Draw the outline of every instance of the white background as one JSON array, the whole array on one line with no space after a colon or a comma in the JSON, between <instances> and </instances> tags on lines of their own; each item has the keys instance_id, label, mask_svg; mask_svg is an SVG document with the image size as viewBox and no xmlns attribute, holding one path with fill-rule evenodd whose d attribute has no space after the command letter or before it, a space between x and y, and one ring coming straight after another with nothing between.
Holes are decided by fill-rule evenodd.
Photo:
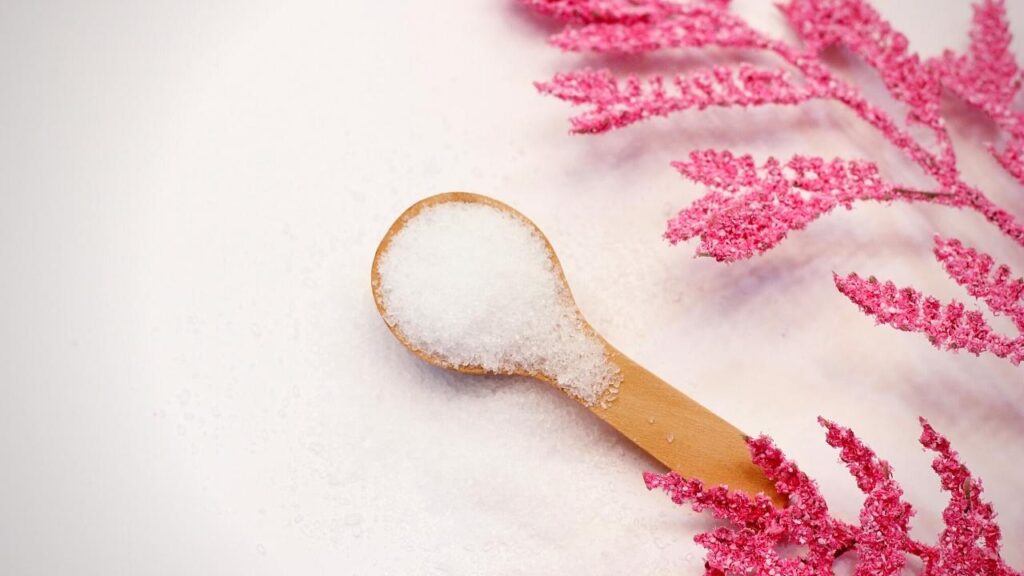
<instances>
[{"instance_id":1,"label":"white background","mask_svg":"<svg viewBox=\"0 0 1024 576\"><path fill-rule=\"evenodd\" d=\"M485 192L533 217L555 245L581 307L593 325L626 353L750 433L767 432L820 482L839 516L856 519L858 494L814 420L819 413L853 427L886 459L919 510L914 535L934 542L944 500L917 439L920 414L951 438L998 508L1007 543L1024 542L1024 372L1003 360L937 351L922 337L874 325L832 286L831 271L870 273L944 297L969 298L929 255L936 230L985 249L1024 273L1024 252L976 215L930 206L864 206L827 216L764 257L727 266L692 257L693 244L672 248L660 239L665 220L702 193L667 166L695 147L718 147L784 157L796 152L875 159L893 180L927 185L901 155L851 114L831 104L685 114L599 137L569 137L565 104L537 95L530 82L596 59L562 54L544 43L554 24L525 14L511 0L422 2L110 1L5 1L0 8L0 571L6 574L701 574L703 560L690 538L709 521L643 489L640 473L654 464L557 392L533 382L460 377L424 365L398 346L375 313L368 287L370 261L380 236L403 209L423 196L446 190ZM925 56L966 46L970 10L966 2L914 0L878 6ZM992 129L953 102L949 107L966 176L1016 213L1024 215L1024 193L981 150ZM732 8L775 35L787 29L770 4L750 0ZM681 70L708 63L702 51L661 57L644 69ZM878 79L838 52L832 60L877 95ZM1024 11L1010 6L1014 29L1024 37ZM1011 543L1004 556L1022 568L1024 551Z\"/></svg>"}]
</instances>

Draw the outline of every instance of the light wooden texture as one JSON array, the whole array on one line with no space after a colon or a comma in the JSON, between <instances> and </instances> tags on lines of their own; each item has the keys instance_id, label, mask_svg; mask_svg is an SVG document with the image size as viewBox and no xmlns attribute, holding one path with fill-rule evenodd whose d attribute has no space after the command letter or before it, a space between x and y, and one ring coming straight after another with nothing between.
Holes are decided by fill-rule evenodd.
<instances>
[{"instance_id":1,"label":"light wooden texture","mask_svg":"<svg viewBox=\"0 0 1024 576\"><path fill-rule=\"evenodd\" d=\"M668 468L688 477L698 478L708 485L724 484L731 488L753 494L764 491L778 506L786 503L762 472L751 460L744 433L694 400L682 393L624 355L606 342L610 360L620 368L623 378L617 396L605 407L598 406L588 407L594 413Z\"/></svg>"},{"instance_id":2,"label":"light wooden texture","mask_svg":"<svg viewBox=\"0 0 1024 576\"><path fill-rule=\"evenodd\" d=\"M687 477L700 479L707 485L723 484L750 494L764 492L779 506L786 504L772 484L751 461L744 433L631 360L604 340L577 311L584 327L604 343L610 361L620 369L622 381L617 391L609 392L601 403L584 406L666 467ZM426 207L447 202L483 203L509 213L533 228L544 241L555 268L571 299L571 292L555 252L541 230L531 221L513 208L486 196L463 192L449 192L425 198L407 209L391 226L377 248L371 271L371 285L377 309L383 318L388 318L380 292L381 282L377 264L381 255L386 252L393 236L412 218ZM413 346L397 326L387 321L389 329L404 346L423 359L437 366L473 374L491 373L479 366L454 366L445 359ZM505 375L528 376L556 385L546 374L529 372L509 372Z\"/></svg>"}]
</instances>

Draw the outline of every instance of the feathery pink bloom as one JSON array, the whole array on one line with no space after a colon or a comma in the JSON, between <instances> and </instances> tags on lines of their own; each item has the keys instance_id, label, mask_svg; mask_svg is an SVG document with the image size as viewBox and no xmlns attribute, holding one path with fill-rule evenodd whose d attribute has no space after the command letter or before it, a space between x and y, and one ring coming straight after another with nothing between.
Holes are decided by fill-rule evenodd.
<instances>
[{"instance_id":1,"label":"feathery pink bloom","mask_svg":"<svg viewBox=\"0 0 1024 576\"><path fill-rule=\"evenodd\" d=\"M1024 278L1013 279L1011 270L1005 265L997 266L990 256L965 247L957 240L945 240L936 236L935 255L955 281L964 286L973 297L983 300L994 314L1006 314L1014 321L1020 333L1015 339L998 333L988 323L980 311L967 309L957 300L944 304L911 288L898 288L891 282L880 283L873 278L864 279L855 274L834 277L837 288L867 314L874 317L879 324L886 324L900 330L925 334L934 346L951 350L965 350L976 355L986 352L1008 359L1016 365L1024 361Z\"/></svg>"},{"instance_id":2,"label":"feathery pink bloom","mask_svg":"<svg viewBox=\"0 0 1024 576\"><path fill-rule=\"evenodd\" d=\"M935 183L930 193L881 182L873 163L796 157L785 164L771 157L758 168L750 157L706 151L692 153L689 161L673 163L685 176L708 187L706 193L669 221L665 236L672 244L698 237L697 253L727 262L748 258L773 248L791 233L838 206L849 208L855 200L922 201L976 211L1024 248L1024 224L961 178L952 141L940 112L944 87L989 116L1006 135L1005 145L987 144L993 155L1011 175L1024 183L1024 112L1012 109L1024 76L1012 54L1004 0L980 0L974 7L969 48L963 55L947 51L940 57L925 60L911 50L906 37L891 26L864 0L791 0L778 6L803 42L796 47L761 34L728 10L727 2L670 2L666 0L524 0L532 9L562 19L567 26L550 40L566 51L634 54L709 46L758 50L774 54L793 70L763 69L744 64L645 79L632 76L620 79L608 70L561 73L536 88L586 110L571 120L574 133L598 133L687 110L719 106L795 105L811 99L829 99L847 107L908 155ZM981 319L954 302L943 309L945 329L912 321L910 312L883 322L928 333L949 349L986 350L1013 359L1020 357L1015 341L993 333ZM843 45L878 71L889 93L907 107L906 119L899 121L868 101L859 89L832 72L819 55L832 45ZM851 298L858 297L862 306L881 304L884 292L854 276L836 282ZM926 127L935 138L919 140L906 127L912 123ZM857 169L871 177L858 178Z\"/></svg>"},{"instance_id":3,"label":"feathery pink bloom","mask_svg":"<svg viewBox=\"0 0 1024 576\"><path fill-rule=\"evenodd\" d=\"M1006 18L1005 7L1003 0L984 0L975 6L968 52L962 56L947 50L943 55L928 62L943 85L962 99L983 111L1003 130L1009 135L1009 141L1003 150L999 151L992 142L988 145L991 151L1009 173L1024 183L1024 160L1021 153L1024 146L1024 113L1012 110L1012 103L1019 91L1024 77L1010 49L1012 38Z\"/></svg>"},{"instance_id":4,"label":"feathery pink bloom","mask_svg":"<svg viewBox=\"0 0 1024 576\"><path fill-rule=\"evenodd\" d=\"M833 44L842 44L862 57L871 66L879 71L883 81L893 97L909 107L907 121L927 125L937 135L946 162L952 161L951 145L939 115L941 88L938 75L923 65L918 55L910 52L907 37L893 29L868 3L857 0L794 0L780 7L809 50L816 54Z\"/></svg>"},{"instance_id":5,"label":"feathery pink bloom","mask_svg":"<svg viewBox=\"0 0 1024 576\"><path fill-rule=\"evenodd\" d=\"M957 239L947 240L936 235L934 253L937 260L943 264L948 274L959 284L965 287L970 295L984 301L994 314L1005 314L1011 318L1020 332L1024 335L1024 278L1012 278L1013 273L1007 265L997 265L991 256L964 246Z\"/></svg>"},{"instance_id":6,"label":"feathery pink bloom","mask_svg":"<svg viewBox=\"0 0 1024 576\"><path fill-rule=\"evenodd\" d=\"M712 106L746 106L770 103L792 105L817 97L817 91L811 87L801 86L793 82L789 74L781 70L766 70L743 64L735 67L715 67L690 74L676 76L668 80L658 75L644 81L632 76L620 81L607 70L585 70L558 74L549 82L537 83L537 88L542 92L579 105L589 105L592 109L571 119L574 133L597 133L620 127L655 116L667 116L674 112L690 109L702 109Z\"/></svg>"},{"instance_id":7,"label":"feathery pink bloom","mask_svg":"<svg viewBox=\"0 0 1024 576\"><path fill-rule=\"evenodd\" d=\"M706 550L706 575L749 574L760 576L805 576L832 574L835 559L850 551L857 553L856 575L889 576L899 574L910 556L916 556L924 565L923 573L933 576L1021 576L1004 562L999 554L1001 534L991 505L981 499L982 481L974 479L945 439L922 418L921 445L937 453L933 467L950 499L943 516L946 526L934 547L911 538L908 524L915 511L903 498L903 491L893 478L890 464L880 459L848 429L826 420L818 419L826 431L826 443L840 450L840 456L866 497L856 526L833 517L816 483L805 474L765 436L748 440L753 460L775 484L777 491L789 498L789 505L782 509L775 508L764 494L751 497L723 486L705 487L700 481L685 478L676 473L643 475L648 489L661 488L678 505L688 504L697 512L707 510L728 524L694 537ZM802 546L804 551L796 557L783 557L779 548L792 545Z\"/></svg>"},{"instance_id":8,"label":"feathery pink bloom","mask_svg":"<svg viewBox=\"0 0 1024 576\"><path fill-rule=\"evenodd\" d=\"M773 53L797 71L797 78L784 71L760 70L749 66L721 67L676 76L670 80L657 76L646 81L634 77L618 80L610 71L591 71L556 75L552 80L537 84L539 91L590 109L572 120L574 133L596 133L688 109L721 106L793 105L812 98L829 99L845 105L884 135L935 180L937 194L929 201L976 210L1024 247L1024 225L978 190L961 180L951 139L940 115L942 90L944 86L990 115L1010 136L1008 145L994 154L1010 173L1024 181L1024 114L1009 109L1021 81L1021 73L1009 49L1009 34L1002 0L984 0L976 7L968 54L960 57L950 52L926 62L910 49L908 41L863 0L793 0L779 6L804 43L795 47L763 35L728 10L725 2L674 3L663 0L524 0L532 9L564 20L567 26L551 39L556 46L572 51L634 53L709 46L755 49ZM821 50L838 43L855 52L879 72L890 93L908 107L906 122L927 126L936 138L930 146L916 140L901 123L865 99L860 91L831 72L819 57ZM713 197L700 203L705 209L716 204Z\"/></svg>"},{"instance_id":9,"label":"feathery pink bloom","mask_svg":"<svg viewBox=\"0 0 1024 576\"><path fill-rule=\"evenodd\" d=\"M670 48L713 46L735 48L767 48L773 43L719 5L702 3L675 4L673 9L651 7L651 12L644 18L595 21L568 27L550 39L552 44L567 51L620 53L624 54L648 52Z\"/></svg>"},{"instance_id":10,"label":"feathery pink bloom","mask_svg":"<svg viewBox=\"0 0 1024 576\"><path fill-rule=\"evenodd\" d=\"M772 248L784 239L790 231L802 229L813 220L837 207L851 208L855 201L889 201L897 199L905 201L936 201L933 195L894 186L882 180L875 165L869 162L849 162L837 159L829 161L814 157L795 156L783 165L772 157L759 167L748 154L738 157L727 151L702 150L691 152L689 160L672 163L687 178L712 188L710 192L669 221L665 237L673 244L695 237L701 238L697 253L712 256L721 262L748 258ZM951 195L946 201L956 201Z\"/></svg>"},{"instance_id":11,"label":"feathery pink bloom","mask_svg":"<svg viewBox=\"0 0 1024 576\"><path fill-rule=\"evenodd\" d=\"M626 0L523 0L524 4L539 13L576 24L583 24L603 22L634 22L643 21L677 11L679 5L673 2L656 0L641 2Z\"/></svg>"}]
</instances>

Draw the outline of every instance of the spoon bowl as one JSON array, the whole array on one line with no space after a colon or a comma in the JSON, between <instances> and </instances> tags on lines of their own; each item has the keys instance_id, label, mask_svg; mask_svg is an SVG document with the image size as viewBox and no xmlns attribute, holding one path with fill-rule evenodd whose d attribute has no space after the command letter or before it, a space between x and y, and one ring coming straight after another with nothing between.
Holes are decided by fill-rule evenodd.
<instances>
[{"instance_id":1,"label":"spoon bowl","mask_svg":"<svg viewBox=\"0 0 1024 576\"><path fill-rule=\"evenodd\" d=\"M404 346L422 359L436 366L469 374L509 375L530 377L554 384L554 379L549 375L540 372L517 369L505 371L499 370L490 370L478 365L470 364L454 364L444 357L415 345L396 322L390 322L382 290L382 282L380 270L380 263L383 256L388 250L396 234L404 228L408 222L430 207L452 202L472 203L489 206L513 217L531 228L542 239L546 251L566 295L571 300L571 293L558 259L549 241L540 229L530 220L513 208L493 198L468 192L447 192L428 197L417 202L405 210L391 226L379 244L375 254L371 270L371 286L376 307L391 332ZM577 310L576 313L585 330L592 334L597 335Z\"/></svg>"}]
</instances>

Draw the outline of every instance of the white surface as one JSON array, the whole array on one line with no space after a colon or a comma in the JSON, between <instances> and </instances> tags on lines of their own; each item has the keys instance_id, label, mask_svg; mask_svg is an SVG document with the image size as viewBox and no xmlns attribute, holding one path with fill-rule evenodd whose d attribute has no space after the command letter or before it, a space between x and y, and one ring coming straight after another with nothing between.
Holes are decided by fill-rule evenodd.
<instances>
[{"instance_id":1,"label":"white surface","mask_svg":"<svg viewBox=\"0 0 1024 576\"><path fill-rule=\"evenodd\" d=\"M1024 270L1023 253L979 217L942 208L868 206L829 216L763 258L728 266L691 258L692 246L671 248L659 239L664 221L699 193L667 167L693 147L722 147L783 156L796 151L875 158L902 180L913 177L900 155L854 118L826 103L783 109L694 113L597 138L566 136L566 106L536 95L529 83L582 61L544 45L551 25L524 15L510 1L392 2L6 2L0 5L0 314L0 463L0 570L5 574L700 574L702 561L690 538L706 521L643 489L640 472L651 464L556 391L525 381L482 381L426 367L399 347L375 313L367 282L376 242L401 210L425 195L456 188L485 193L508 202L535 220L553 241L584 314L614 345L749 432L765 431L819 480L839 513L854 518L857 493L813 420L820 413L852 426L892 464L920 513L914 524L920 538L933 539L943 501L916 436L919 413L950 437L995 501L1007 542L1024 542L1024 376L1005 361L938 352L921 337L872 326L832 285L831 271L872 273L946 297L967 297L929 256L931 233L942 230ZM888 3L881 8L927 54L965 45L969 9L965 1ZM1024 193L979 150L984 130L958 126L968 176L1018 213L1024 213ZM784 29L768 3L744 2L735 6L768 30ZM659 60L669 66L701 63L697 55ZM1024 552L1011 544L1004 555L1020 568ZM1024 12L1012 5L1015 30L1024 36Z\"/></svg>"}]
</instances>

